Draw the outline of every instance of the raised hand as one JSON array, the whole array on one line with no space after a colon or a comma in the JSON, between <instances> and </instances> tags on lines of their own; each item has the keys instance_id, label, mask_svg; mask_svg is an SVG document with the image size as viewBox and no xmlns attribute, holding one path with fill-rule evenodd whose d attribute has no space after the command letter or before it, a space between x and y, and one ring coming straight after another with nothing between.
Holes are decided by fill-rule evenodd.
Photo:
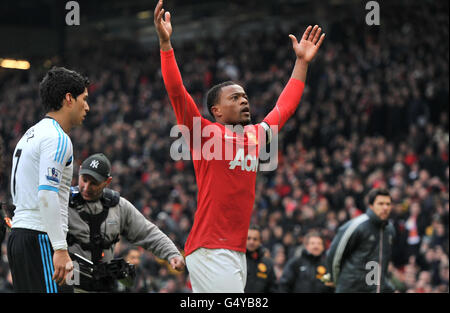
<instances>
[{"instance_id":1,"label":"raised hand","mask_svg":"<svg viewBox=\"0 0 450 313\"><path fill-rule=\"evenodd\" d=\"M170 43L170 37L172 33L171 17L170 12L164 12L166 11L162 8L163 4L163 0L159 0L159 1L154 11L154 22L155 26L159 39L161 47L163 47L163 43L164 44Z\"/></svg>"},{"instance_id":2,"label":"raised hand","mask_svg":"<svg viewBox=\"0 0 450 313\"><path fill-rule=\"evenodd\" d=\"M292 42L293 48L298 59L300 59L308 63L314 58L323 41L325 37L325 34L320 35L322 30L318 25L315 25L314 28L312 26L308 26L304 33L300 42L298 42L295 36L291 34L289 36Z\"/></svg>"}]
</instances>

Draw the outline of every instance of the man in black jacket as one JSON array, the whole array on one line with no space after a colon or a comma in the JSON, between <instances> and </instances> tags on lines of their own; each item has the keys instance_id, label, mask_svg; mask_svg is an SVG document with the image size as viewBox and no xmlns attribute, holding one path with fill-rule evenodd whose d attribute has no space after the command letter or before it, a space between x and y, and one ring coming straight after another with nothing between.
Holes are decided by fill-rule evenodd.
<instances>
[{"instance_id":1,"label":"man in black jacket","mask_svg":"<svg viewBox=\"0 0 450 313\"><path fill-rule=\"evenodd\" d=\"M321 281L322 277L327 273L326 262L324 251L325 251L324 242L319 233L311 232L306 235L304 239L304 246L299 255L289 260L284 268L279 284L281 292L294 293L323 293L332 292L333 288L329 285Z\"/></svg>"},{"instance_id":2,"label":"man in black jacket","mask_svg":"<svg viewBox=\"0 0 450 313\"><path fill-rule=\"evenodd\" d=\"M277 288L275 275L272 261L268 258L264 256L264 249L261 244L261 236L259 227L255 225L251 225L248 232L246 257L247 263L247 279L244 291L246 293L265 293L276 292Z\"/></svg>"},{"instance_id":3,"label":"man in black jacket","mask_svg":"<svg viewBox=\"0 0 450 313\"><path fill-rule=\"evenodd\" d=\"M336 292L342 292L346 293L353 292L393 292L394 290L387 278L387 274L388 266L392 252L392 245L395 232L393 225L387 221L391 211L391 197L388 190L384 189L373 189L368 195L369 209L363 214L349 221L340 227L337 234L333 240L327 255L327 260L331 275L336 288Z\"/></svg>"}]
</instances>

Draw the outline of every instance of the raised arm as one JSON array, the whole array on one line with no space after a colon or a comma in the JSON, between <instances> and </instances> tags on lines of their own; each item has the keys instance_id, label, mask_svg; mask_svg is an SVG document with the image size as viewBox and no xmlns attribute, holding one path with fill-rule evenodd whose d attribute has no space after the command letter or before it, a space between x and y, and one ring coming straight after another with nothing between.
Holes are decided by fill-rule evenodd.
<instances>
[{"instance_id":1,"label":"raised arm","mask_svg":"<svg viewBox=\"0 0 450 313\"><path fill-rule=\"evenodd\" d=\"M154 22L159 39L161 51L168 51L172 49L170 39L172 32L171 17L170 12L165 12L164 8L162 8L163 4L163 0L159 0L154 12ZM163 18L164 15L164 20Z\"/></svg>"},{"instance_id":2,"label":"raised arm","mask_svg":"<svg viewBox=\"0 0 450 313\"><path fill-rule=\"evenodd\" d=\"M318 25L315 25L314 28L312 26L308 26L304 33L300 42L298 42L295 36L291 34L289 36L291 39L293 48L297 57L296 61L291 77L292 78L299 80L305 84L308 65L316 55L325 37L325 34L320 35L322 30Z\"/></svg>"},{"instance_id":3,"label":"raised arm","mask_svg":"<svg viewBox=\"0 0 450 313\"><path fill-rule=\"evenodd\" d=\"M276 126L280 130L281 128L289 118L295 111L300 101L303 91L307 73L308 65L316 55L324 39L325 34L320 35L321 33L321 28L316 25L314 27L308 26L304 33L300 42L298 42L295 36L291 34L288 36L291 38L293 49L296 55L296 62L290 79L280 96L274 109L268 114L264 120L264 122L271 126L272 130Z\"/></svg>"},{"instance_id":4,"label":"raised arm","mask_svg":"<svg viewBox=\"0 0 450 313\"><path fill-rule=\"evenodd\" d=\"M164 1L160 0L157 5L154 12L154 22L160 43L161 63L161 70L165 86L174 109L178 124L186 125L190 129L192 130L194 117L202 117L194 101L185 88L182 79L175 57L170 38L172 33L171 16L169 12L165 12L162 6Z\"/></svg>"}]
</instances>

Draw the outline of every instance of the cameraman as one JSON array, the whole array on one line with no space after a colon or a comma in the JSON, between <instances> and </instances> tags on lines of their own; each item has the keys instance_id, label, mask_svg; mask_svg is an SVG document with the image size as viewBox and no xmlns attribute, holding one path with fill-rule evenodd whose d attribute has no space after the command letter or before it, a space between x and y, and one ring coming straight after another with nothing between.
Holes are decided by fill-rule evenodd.
<instances>
[{"instance_id":1,"label":"cameraman","mask_svg":"<svg viewBox=\"0 0 450 313\"><path fill-rule=\"evenodd\" d=\"M150 251L160 258L168 260L172 267L177 270L181 270L185 267L184 259L174 244L159 228L149 221L128 201L120 196L118 192L106 188L111 182L112 178L110 174L111 165L105 154L93 154L82 163L79 174L78 187L71 188L69 207L69 230L67 238L70 253L79 255L91 261L95 267L102 266L112 260L114 247L122 235L132 244L142 247ZM116 277L88 278L81 273L79 285L74 287L83 291L113 291Z\"/></svg>"}]
</instances>

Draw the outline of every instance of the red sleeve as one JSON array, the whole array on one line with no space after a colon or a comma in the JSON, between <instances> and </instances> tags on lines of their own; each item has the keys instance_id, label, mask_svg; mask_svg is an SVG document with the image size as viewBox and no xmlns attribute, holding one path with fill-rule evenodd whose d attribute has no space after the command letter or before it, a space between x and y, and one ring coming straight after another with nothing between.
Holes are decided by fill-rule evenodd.
<instances>
[{"instance_id":1,"label":"red sleeve","mask_svg":"<svg viewBox=\"0 0 450 313\"><path fill-rule=\"evenodd\" d=\"M193 126L193 117L202 117L194 101L185 88L183 84L180 72L175 59L174 50L172 49L168 51L160 51L161 59L161 69L164 82L167 91L173 108L175 113L178 124L186 125L191 131Z\"/></svg>"},{"instance_id":2,"label":"red sleeve","mask_svg":"<svg viewBox=\"0 0 450 313\"><path fill-rule=\"evenodd\" d=\"M272 110L264 119L263 122L267 123L270 126L278 126L278 131L280 131L283 126L286 122L293 114L297 108L304 90L304 82L293 78L291 78L285 87L283 91L279 97L275 107Z\"/></svg>"}]
</instances>

